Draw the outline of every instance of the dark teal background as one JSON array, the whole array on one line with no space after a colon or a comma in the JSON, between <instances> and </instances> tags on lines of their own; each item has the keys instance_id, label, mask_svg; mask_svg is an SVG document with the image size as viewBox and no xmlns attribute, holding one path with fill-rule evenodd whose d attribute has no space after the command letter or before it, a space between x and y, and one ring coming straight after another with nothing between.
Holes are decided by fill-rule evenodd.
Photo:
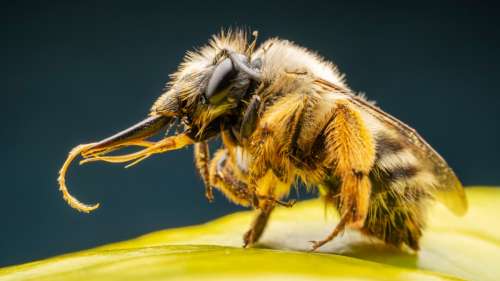
<instances>
[{"instance_id":1,"label":"dark teal background","mask_svg":"<svg viewBox=\"0 0 500 281\"><path fill-rule=\"evenodd\" d=\"M187 50L205 43L210 35L227 26L244 26L259 30L262 40L274 36L287 38L316 51L338 64L353 89L364 92L384 109L416 128L448 161L465 184L500 185L499 119L500 93L500 33L497 7L482 1L458 1L403 4L380 2L351 4L307 1L301 2L241 1L237 2L207 1L196 3L192 1L4 1L1 10L1 125L0 266L23 262L130 238L155 230L204 222L238 209L217 194L215 204L206 203L202 185L192 166L191 149L155 156L125 171L120 165L93 164L77 168L73 165L67 177L69 188L84 202L101 202L103 207L88 216L68 207L61 197L56 182L57 172L70 149L77 144L101 139L142 119Z\"/></svg>"}]
</instances>

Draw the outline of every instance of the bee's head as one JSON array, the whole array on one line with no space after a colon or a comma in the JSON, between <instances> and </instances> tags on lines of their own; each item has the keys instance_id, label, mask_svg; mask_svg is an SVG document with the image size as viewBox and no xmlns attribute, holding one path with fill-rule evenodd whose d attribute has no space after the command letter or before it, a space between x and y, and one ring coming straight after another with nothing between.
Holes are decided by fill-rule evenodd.
<instances>
[{"instance_id":1,"label":"bee's head","mask_svg":"<svg viewBox=\"0 0 500 281\"><path fill-rule=\"evenodd\" d=\"M245 31L223 33L213 38L208 45L195 52L188 52L176 73L172 75L164 93L154 104L149 117L142 121L112 136L96 142L79 145L73 149L60 170L58 179L60 188L66 201L73 207L84 212L89 212L97 208L98 204L90 206L82 203L69 194L65 182L65 174L71 162L80 154L85 159L80 162L104 161L118 163L133 161L128 165L133 165L154 154L177 149L195 142L206 140L220 131L220 126L231 120L230 116L231 112L237 112L238 107L245 98L251 84L260 82L260 63L250 60L255 46L255 40L248 46ZM185 131L180 134L166 137L158 142L154 142L146 140L171 124L176 120L181 120L186 126ZM135 146L146 147L141 150L130 154L109 156L108 153L129 146Z\"/></svg>"},{"instance_id":2,"label":"bee's head","mask_svg":"<svg viewBox=\"0 0 500 281\"><path fill-rule=\"evenodd\" d=\"M208 45L195 52L188 52L179 67L178 71L172 75L164 93L154 104L151 110L152 114L174 116L181 118L190 126L203 128L216 119L231 112L238 107L241 101L245 99L249 88L260 81L260 61L252 61L251 57L255 44L255 39L251 44L247 44L246 32L230 32L213 37Z\"/></svg>"}]
</instances>

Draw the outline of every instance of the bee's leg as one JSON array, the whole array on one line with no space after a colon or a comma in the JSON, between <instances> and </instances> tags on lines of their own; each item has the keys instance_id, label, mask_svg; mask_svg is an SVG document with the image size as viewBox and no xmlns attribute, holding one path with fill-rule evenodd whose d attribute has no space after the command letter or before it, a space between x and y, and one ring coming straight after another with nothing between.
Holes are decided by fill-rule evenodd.
<instances>
[{"instance_id":1,"label":"bee's leg","mask_svg":"<svg viewBox=\"0 0 500 281\"><path fill-rule=\"evenodd\" d=\"M253 222L250 229L246 232L243 238L245 247L255 243L261 236L266 226L270 215L276 204L288 206L292 206L294 202L282 202L270 196L263 196L255 194L255 190L250 187L246 180L241 177L242 173L232 160L226 149L220 149L215 154L210 163L210 184L222 192L228 199L237 204L248 207L252 206L256 208L258 213Z\"/></svg>"},{"instance_id":2,"label":"bee's leg","mask_svg":"<svg viewBox=\"0 0 500 281\"><path fill-rule=\"evenodd\" d=\"M214 198L213 195L212 186L210 183L210 176L209 163L210 159L209 152L209 147L207 142L203 141L195 144L194 147L194 155L195 165L204 183L205 187L205 195L209 202L212 202Z\"/></svg>"},{"instance_id":3,"label":"bee's leg","mask_svg":"<svg viewBox=\"0 0 500 281\"><path fill-rule=\"evenodd\" d=\"M295 205L296 201L297 200L293 199L287 201L283 201L273 198L275 197L268 196L256 195L257 199L267 201L271 201L278 205L289 208L293 207Z\"/></svg>"},{"instance_id":4,"label":"bee's leg","mask_svg":"<svg viewBox=\"0 0 500 281\"><path fill-rule=\"evenodd\" d=\"M258 210L258 214L254 220L250 229L245 234L243 238L245 247L254 243L260 238L266 225L270 214L276 203L286 205L287 203L276 200L270 197L258 196L255 192L245 180L237 176L240 172L235 164L231 160L226 150L222 149L217 151L211 162L211 184L218 189L230 200L237 204L247 207L252 206Z\"/></svg>"},{"instance_id":5,"label":"bee's leg","mask_svg":"<svg viewBox=\"0 0 500 281\"><path fill-rule=\"evenodd\" d=\"M250 175L248 180L251 184L258 200L257 214L253 221L251 226L244 236L244 246L247 247L257 242L262 235L268 222L272 212L277 205L288 207L292 207L296 200L291 200L287 202L280 201L280 199L287 196L291 185L291 179L283 178L279 178L272 170L268 170L264 174L260 173L255 173Z\"/></svg>"},{"instance_id":6,"label":"bee's leg","mask_svg":"<svg viewBox=\"0 0 500 281\"><path fill-rule=\"evenodd\" d=\"M347 223L351 218L348 214L344 214L339 221L334 229L327 237L322 240L316 241L310 241L312 244L312 249L310 250L314 251L332 240L339 234L344 231Z\"/></svg>"},{"instance_id":7,"label":"bee's leg","mask_svg":"<svg viewBox=\"0 0 500 281\"><path fill-rule=\"evenodd\" d=\"M247 183L241 177L237 167L233 162L226 149L219 149L214 155L210 162L209 169L209 184L220 191L231 201L239 205L247 207L254 206L254 197L255 197L248 187Z\"/></svg>"},{"instance_id":8,"label":"bee's leg","mask_svg":"<svg viewBox=\"0 0 500 281\"><path fill-rule=\"evenodd\" d=\"M252 223L251 228L245 233L243 238L244 242L244 247L247 247L257 242L263 233L269 219L270 215L273 210L275 206L275 200L268 200L263 202L258 210L258 214L254 219Z\"/></svg>"},{"instance_id":9,"label":"bee's leg","mask_svg":"<svg viewBox=\"0 0 500 281\"><path fill-rule=\"evenodd\" d=\"M329 236L323 240L319 241L313 242L313 251L335 238L340 233L348 226L357 229L361 229L368 214L369 202L371 191L371 183L368 177L370 171L373 166L375 159L375 149L373 140L371 135L364 124L359 113L350 107L347 102L338 102L331 120L325 130L325 164L331 167L335 167L335 174L340 180L340 187L339 210L341 218L338 224Z\"/></svg>"}]
</instances>

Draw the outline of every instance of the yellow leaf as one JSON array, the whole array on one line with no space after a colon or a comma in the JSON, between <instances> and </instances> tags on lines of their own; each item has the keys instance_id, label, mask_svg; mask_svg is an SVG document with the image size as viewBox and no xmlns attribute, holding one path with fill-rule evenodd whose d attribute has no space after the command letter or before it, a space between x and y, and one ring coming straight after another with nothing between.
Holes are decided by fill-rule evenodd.
<instances>
[{"instance_id":1,"label":"yellow leaf","mask_svg":"<svg viewBox=\"0 0 500 281\"><path fill-rule=\"evenodd\" d=\"M465 217L457 218L440 205L436 204L429 213L429 222L421 243L421 251L414 254L386 246L379 242L365 237L355 231L349 231L324 247L318 252L311 253L309 240L318 240L328 234L338 219L335 214L329 214L325 219L323 203L318 200L312 200L300 203L290 209L280 208L273 214L268 228L264 234L258 247L250 249L241 249L242 237L252 219L252 212L243 212L230 215L203 225L159 231L131 240L35 262L0 269L0 280L66 280L143 280L147 281L170 280L374 280L500 280L500 221L497 214L500 203L500 189L488 188L467 188L470 209Z\"/></svg>"}]
</instances>

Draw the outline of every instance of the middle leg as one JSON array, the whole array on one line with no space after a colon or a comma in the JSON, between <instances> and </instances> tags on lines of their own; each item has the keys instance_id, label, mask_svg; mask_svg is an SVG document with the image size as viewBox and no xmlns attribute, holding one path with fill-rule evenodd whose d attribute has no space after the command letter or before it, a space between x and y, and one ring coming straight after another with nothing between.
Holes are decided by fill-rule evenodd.
<instances>
[{"instance_id":1,"label":"middle leg","mask_svg":"<svg viewBox=\"0 0 500 281\"><path fill-rule=\"evenodd\" d=\"M244 243L244 247L250 246L258 241L262 235L267 224L269 220L271 214L276 204L272 201L266 201L262 203L262 207L258 209L258 214L254 219L249 230L245 233L243 239Z\"/></svg>"},{"instance_id":2,"label":"middle leg","mask_svg":"<svg viewBox=\"0 0 500 281\"><path fill-rule=\"evenodd\" d=\"M292 207L295 201L283 202L276 199L271 195L256 194L255 188L251 188L246 179L242 176L243 174L236 165L226 149L219 149L215 154L210 163L210 184L220 191L231 201L237 204L248 207L251 206L257 209L258 213L254 219L249 230L243 235L244 247L249 246L257 242L262 235L269 220L269 218L276 205L280 205L288 207Z\"/></svg>"}]
</instances>

